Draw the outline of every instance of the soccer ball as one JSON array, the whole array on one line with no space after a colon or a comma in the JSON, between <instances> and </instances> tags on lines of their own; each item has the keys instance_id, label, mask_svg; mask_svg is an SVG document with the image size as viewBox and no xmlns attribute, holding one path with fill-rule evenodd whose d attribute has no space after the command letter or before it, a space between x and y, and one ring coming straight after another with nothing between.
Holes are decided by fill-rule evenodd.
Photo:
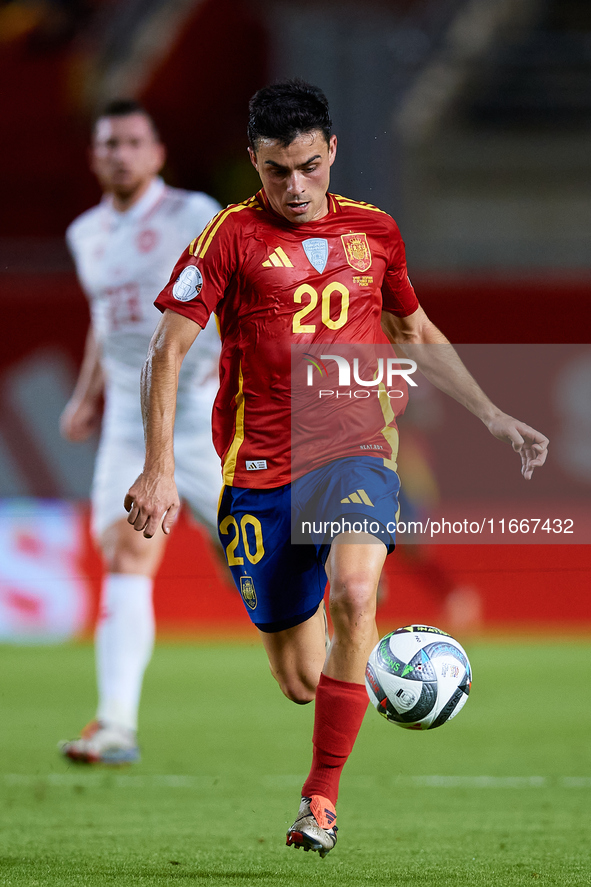
<instances>
[{"instance_id":1,"label":"soccer ball","mask_svg":"<svg viewBox=\"0 0 591 887\"><path fill-rule=\"evenodd\" d=\"M412 625L397 629L383 637L372 651L366 668L365 681L370 700L379 713L389 721L407 729L424 730L436 728L457 715L467 700L471 685L472 675L470 663L462 646L450 635L434 627Z\"/></svg>"}]
</instances>

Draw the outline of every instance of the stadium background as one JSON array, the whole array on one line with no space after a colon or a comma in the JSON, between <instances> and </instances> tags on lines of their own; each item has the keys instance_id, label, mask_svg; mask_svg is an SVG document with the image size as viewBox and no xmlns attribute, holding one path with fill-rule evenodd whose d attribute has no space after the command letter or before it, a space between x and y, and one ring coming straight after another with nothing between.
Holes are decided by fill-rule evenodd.
<instances>
[{"instance_id":1,"label":"stadium background","mask_svg":"<svg viewBox=\"0 0 591 887\"><path fill-rule=\"evenodd\" d=\"M591 326L590 190L591 184L591 17L586 0L367 0L359 2L320 0L79 0L75 3L13 0L0 6L0 109L1 163L0 268L3 344L0 354L0 640L48 641L89 635L96 608L101 563L88 535L88 491L96 442L74 447L59 439L57 420L74 383L89 316L62 239L66 224L100 197L86 163L89 121L96 108L113 95L137 95L155 115L170 153L165 175L170 184L205 190L225 203L246 198L258 187L245 153L246 101L257 88L273 78L300 75L322 86L329 97L340 142L332 190L377 204L395 215L406 240L410 273L424 308L454 343L573 345L559 353L539 398L523 418L535 425L539 415L554 443L547 471L564 500L581 510L591 493L591 347L585 348ZM581 544L441 545L430 549L427 565L403 553L388 560L389 591L379 610L384 628L415 620L447 626L432 581L438 570L456 587L475 589L482 600L480 630L590 630L591 624L589 547ZM156 608L161 635L233 635L251 632L241 604L199 534L184 517L172 540L157 583ZM510 453L484 474L500 488L494 504L500 513L512 501L501 480L506 471L518 475ZM413 468L428 486L431 470L445 486L445 468L435 458ZM438 429L454 425L453 411Z\"/></svg>"}]
</instances>

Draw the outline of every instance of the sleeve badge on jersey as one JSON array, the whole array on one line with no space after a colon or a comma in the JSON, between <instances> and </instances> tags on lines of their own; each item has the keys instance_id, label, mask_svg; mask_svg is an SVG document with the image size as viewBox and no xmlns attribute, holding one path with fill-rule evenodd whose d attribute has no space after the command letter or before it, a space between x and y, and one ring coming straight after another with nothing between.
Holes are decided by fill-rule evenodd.
<instances>
[{"instance_id":1,"label":"sleeve badge on jersey","mask_svg":"<svg viewBox=\"0 0 591 887\"><path fill-rule=\"evenodd\" d=\"M201 291L203 284L203 279L200 271L195 265L189 265L183 269L173 287L172 294L175 299L181 302L187 302L195 298Z\"/></svg>"},{"instance_id":2,"label":"sleeve badge on jersey","mask_svg":"<svg viewBox=\"0 0 591 887\"><path fill-rule=\"evenodd\" d=\"M369 245L366 233L353 233L341 236L348 264L358 271L365 272L371 267L372 259Z\"/></svg>"}]
</instances>

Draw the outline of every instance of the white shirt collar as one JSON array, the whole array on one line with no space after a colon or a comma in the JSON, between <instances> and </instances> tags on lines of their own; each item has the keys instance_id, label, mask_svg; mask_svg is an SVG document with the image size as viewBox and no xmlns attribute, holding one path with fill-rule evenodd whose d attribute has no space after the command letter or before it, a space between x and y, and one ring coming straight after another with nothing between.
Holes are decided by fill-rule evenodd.
<instances>
[{"instance_id":1,"label":"white shirt collar","mask_svg":"<svg viewBox=\"0 0 591 887\"><path fill-rule=\"evenodd\" d=\"M102 202L105 210L108 215L110 223L116 225L135 222L148 213L160 200L165 190L166 186L161 177L155 177L142 197L127 210L123 212L118 211L113 208L113 203L111 195L104 195Z\"/></svg>"}]
</instances>

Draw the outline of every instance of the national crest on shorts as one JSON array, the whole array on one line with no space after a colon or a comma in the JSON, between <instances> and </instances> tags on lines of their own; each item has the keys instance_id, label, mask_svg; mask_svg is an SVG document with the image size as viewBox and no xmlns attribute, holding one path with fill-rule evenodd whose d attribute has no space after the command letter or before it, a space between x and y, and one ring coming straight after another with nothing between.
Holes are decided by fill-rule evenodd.
<instances>
[{"instance_id":1,"label":"national crest on shorts","mask_svg":"<svg viewBox=\"0 0 591 887\"><path fill-rule=\"evenodd\" d=\"M245 576L240 577L240 593L247 607L253 610L257 607L257 598L254 583L251 577Z\"/></svg>"},{"instance_id":2,"label":"national crest on shorts","mask_svg":"<svg viewBox=\"0 0 591 887\"><path fill-rule=\"evenodd\" d=\"M372 257L366 233L352 233L341 236L348 264L358 271L365 272L371 267Z\"/></svg>"}]
</instances>

